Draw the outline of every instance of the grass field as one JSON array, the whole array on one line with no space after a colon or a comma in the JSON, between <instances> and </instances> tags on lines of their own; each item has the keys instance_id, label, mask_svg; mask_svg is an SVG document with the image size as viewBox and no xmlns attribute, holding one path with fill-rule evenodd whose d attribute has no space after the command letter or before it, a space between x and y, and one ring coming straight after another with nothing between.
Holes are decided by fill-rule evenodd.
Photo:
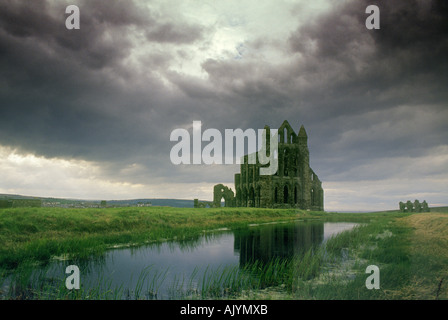
<instances>
[{"instance_id":1,"label":"grass field","mask_svg":"<svg viewBox=\"0 0 448 320\"><path fill-rule=\"evenodd\" d=\"M256 222L264 222L295 219L300 216L314 216L310 214L301 214L294 210L276 210L243 208L201 209L161 207L150 207L142 208L130 207L124 208L90 209L32 208L5 209L0 211L0 240L2 244L0 251L0 267L7 268L14 268L23 263L27 263L31 261L45 261L54 256L69 255L76 257L85 257L92 254L101 253L108 248L119 245L138 245L153 241L161 241L169 239L179 239L197 236L204 230L208 230L226 227L234 228Z\"/></svg>"},{"instance_id":2,"label":"grass field","mask_svg":"<svg viewBox=\"0 0 448 320\"><path fill-rule=\"evenodd\" d=\"M349 232L344 232L328 241L324 250L292 259L287 262L273 261L271 265L251 266L264 274L256 285L248 283L243 287L234 288L232 298L269 299L448 299L448 213L443 209L438 212L433 209L430 213L401 213L394 211L367 213L334 213L302 211L293 209L280 209L230 208L206 209L156 207L135 208L70 209L50 208L21 208L0 210L0 274L20 269L25 266L48 261L56 256L68 256L81 259L103 254L107 249L119 246L141 245L149 242L198 237L205 230L243 227L250 223L303 219L317 219L325 221L353 221L365 223ZM215 281L229 281L240 286L241 282L229 269L204 281L207 289L200 296L217 298ZM365 270L367 265L377 265L381 271L381 290L367 290L365 284L366 277ZM341 252L345 252L345 258L341 260Z\"/></svg>"}]
</instances>

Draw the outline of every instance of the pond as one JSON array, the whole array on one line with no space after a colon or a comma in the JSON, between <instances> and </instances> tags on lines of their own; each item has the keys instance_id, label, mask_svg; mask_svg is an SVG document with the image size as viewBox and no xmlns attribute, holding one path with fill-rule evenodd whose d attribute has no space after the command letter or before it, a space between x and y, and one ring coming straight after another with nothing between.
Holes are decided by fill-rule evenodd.
<instances>
[{"instance_id":1,"label":"pond","mask_svg":"<svg viewBox=\"0 0 448 320\"><path fill-rule=\"evenodd\" d=\"M219 275L221 282L234 276L242 267L255 262L266 263L275 259L281 260L291 258L321 245L331 237L343 231L353 229L357 224L348 222L296 221L296 222L253 225L243 229L208 232L194 239L179 241L170 241L137 247L110 249L102 257L84 261L53 261L47 266L32 271L32 281L26 285L34 288L28 292L49 289L38 289L44 287L41 281L65 288L65 279L70 275L65 273L67 266L75 264L79 267L81 288L86 292L91 291L100 296L106 292L114 292L112 299L174 299L187 297L205 287L206 276ZM8 292L11 286L17 291L17 285L11 285L14 281L10 279L4 281L2 291Z\"/></svg>"}]
</instances>

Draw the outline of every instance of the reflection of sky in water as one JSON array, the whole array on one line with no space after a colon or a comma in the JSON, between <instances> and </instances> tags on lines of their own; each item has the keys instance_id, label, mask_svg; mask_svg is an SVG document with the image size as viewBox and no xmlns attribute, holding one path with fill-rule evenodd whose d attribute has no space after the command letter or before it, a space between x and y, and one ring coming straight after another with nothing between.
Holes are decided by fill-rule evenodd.
<instances>
[{"instance_id":1,"label":"reflection of sky in water","mask_svg":"<svg viewBox=\"0 0 448 320\"><path fill-rule=\"evenodd\" d=\"M166 282L181 278L188 280L195 270L199 270L197 281L200 281L202 273L208 267L209 271L226 266L238 266L239 262L239 254L235 249L235 237L232 231L217 232L211 237L203 237L197 240L191 245L181 245L175 242L168 242L150 246L128 249L130 248L112 250L107 253L103 263L100 265L91 265L91 270L97 270L84 276L84 281L94 283L98 277L97 273L101 273L105 279L109 279L115 285L119 285L125 282L132 289L137 282L142 270L150 266L152 274L156 273L161 274L166 272ZM323 242L327 241L330 237L343 231L348 230L354 227L357 223L329 222L323 224ZM286 225L284 224L278 224L279 229ZM263 228L263 226L257 226L256 228ZM270 224L269 228L274 227Z\"/></svg>"},{"instance_id":2,"label":"reflection of sky in water","mask_svg":"<svg viewBox=\"0 0 448 320\"><path fill-rule=\"evenodd\" d=\"M327 222L329 223L324 223L324 242L326 241L332 236L344 231L349 230L358 225L357 223L337 222Z\"/></svg>"},{"instance_id":3,"label":"reflection of sky in water","mask_svg":"<svg viewBox=\"0 0 448 320\"><path fill-rule=\"evenodd\" d=\"M125 249L110 251L107 255L103 272L108 273L122 274L124 273L128 275L133 274L134 278L139 276L141 272L145 267L152 266L160 272L164 272L168 269L168 274L183 274L187 276L191 274L196 267L206 266L215 267L222 265L238 263L238 257L234 254L233 247L233 234L227 233L210 240L203 240L197 244L196 248L183 249L172 244L164 243L160 246L156 247L145 247L133 250Z\"/></svg>"},{"instance_id":4,"label":"reflection of sky in water","mask_svg":"<svg viewBox=\"0 0 448 320\"><path fill-rule=\"evenodd\" d=\"M188 282L193 274L197 274L193 283L200 283L204 271L208 268L208 272L228 266L237 267L241 260L242 248L237 249L235 235L232 231L223 231L181 243L173 242L160 243L136 248L125 248L109 250L100 260L93 260L79 264L82 288L97 287L100 282L107 287L113 288L122 286L134 290L144 270L149 271L146 282L150 282L155 276L164 274L163 287L159 288L162 299L168 298L167 293L167 286L171 286L174 280ZM292 233L284 233L291 230L292 225L284 224L251 227L249 230L260 228L261 233L247 233L239 231L238 241L245 240L244 245L249 244L249 255L261 253L260 257L266 254L265 250L270 250L278 253L282 248L299 247L304 245L300 241L310 241L310 239L319 239L318 243L327 241L331 236L354 227L357 223L331 222L326 223L318 222L306 223L298 222L293 229L303 235L290 238ZM47 275L51 274L66 277L64 271L67 266L76 262L65 261L55 263L51 266L52 270ZM251 238L250 234L257 234L256 238ZM324 232L320 237L314 233ZM320 224L321 228L316 228Z\"/></svg>"},{"instance_id":5,"label":"reflection of sky in water","mask_svg":"<svg viewBox=\"0 0 448 320\"><path fill-rule=\"evenodd\" d=\"M207 239L203 237L192 246L182 246L174 242L169 242L138 248L131 248L117 249L107 252L103 262L99 264L93 262L86 269L91 270L91 272L80 271L83 276L82 280L85 287L94 286L98 283L98 278L105 279L113 288L123 285L131 290L135 289L144 269L148 272L144 285L150 286L153 278L159 276L159 281L164 284L159 288L159 298L167 299L167 288L171 286L175 280L188 283L192 275L196 273L193 283L201 282L201 277L206 268L212 271L224 266L238 266L238 257L234 252L234 233L226 232Z\"/></svg>"}]
</instances>

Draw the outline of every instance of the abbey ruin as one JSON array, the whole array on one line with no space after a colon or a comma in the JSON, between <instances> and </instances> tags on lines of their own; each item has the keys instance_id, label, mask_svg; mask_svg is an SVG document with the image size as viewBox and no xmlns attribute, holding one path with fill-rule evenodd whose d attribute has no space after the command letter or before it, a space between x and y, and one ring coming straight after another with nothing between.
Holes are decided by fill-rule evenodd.
<instances>
[{"instance_id":1,"label":"abbey ruin","mask_svg":"<svg viewBox=\"0 0 448 320\"><path fill-rule=\"evenodd\" d=\"M226 207L251 207L274 208L296 208L323 211L324 207L324 197L322 184L315 172L310 168L309 161L308 137L303 124L297 135L289 124L286 119L278 130L278 169L274 175L260 175L260 168L264 166L257 162L251 165L248 160L248 155L245 155L240 167L241 172L234 175L236 194L229 188L221 184L215 185L213 207L220 207L223 199ZM269 127L265 125L267 139L271 137ZM270 146L268 142L264 145Z\"/></svg>"}]
</instances>

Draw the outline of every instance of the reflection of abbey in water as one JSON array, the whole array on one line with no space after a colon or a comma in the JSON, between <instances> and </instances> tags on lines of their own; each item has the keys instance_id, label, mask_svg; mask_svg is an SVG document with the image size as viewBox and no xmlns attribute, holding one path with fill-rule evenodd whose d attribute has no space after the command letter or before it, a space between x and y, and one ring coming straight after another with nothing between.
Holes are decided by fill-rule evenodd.
<instances>
[{"instance_id":1,"label":"reflection of abbey in water","mask_svg":"<svg viewBox=\"0 0 448 320\"><path fill-rule=\"evenodd\" d=\"M235 174L235 182L236 194L226 186L219 184L214 187L214 207L220 207L223 198L227 207L299 208L320 211L324 210L324 195L321 181L309 165L309 154L307 133L302 125L297 135L286 119L278 130L278 171L273 175L260 175L260 163L248 164L248 155L244 156L244 162L240 167L242 172ZM270 129L266 125L267 140L270 136ZM265 145L269 146L268 140Z\"/></svg>"},{"instance_id":2,"label":"reflection of abbey in water","mask_svg":"<svg viewBox=\"0 0 448 320\"><path fill-rule=\"evenodd\" d=\"M320 222L314 222L312 223L286 224L283 226L278 225L266 226L262 228L251 228L248 230L235 231L234 249L235 253L239 253L240 259L240 264L257 261L268 262L274 258L289 258L308 250L314 246L319 245L323 242L324 236L324 224Z\"/></svg>"}]
</instances>

